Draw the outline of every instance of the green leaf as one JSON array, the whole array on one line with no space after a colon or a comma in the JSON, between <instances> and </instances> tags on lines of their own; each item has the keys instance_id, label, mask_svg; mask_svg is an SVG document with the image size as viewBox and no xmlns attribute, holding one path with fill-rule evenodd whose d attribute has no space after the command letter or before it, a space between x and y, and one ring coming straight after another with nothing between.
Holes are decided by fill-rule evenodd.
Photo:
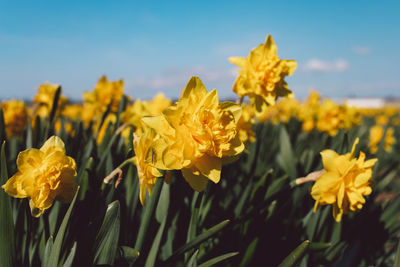
<instances>
[{"instance_id":1,"label":"green leaf","mask_svg":"<svg viewBox=\"0 0 400 267\"><path fill-rule=\"evenodd\" d=\"M6 134L5 127L4 116L2 108L0 108L0 142L6 141Z\"/></svg>"},{"instance_id":2,"label":"green leaf","mask_svg":"<svg viewBox=\"0 0 400 267\"><path fill-rule=\"evenodd\" d=\"M60 85L57 89L53 99L52 107L49 118L49 123L46 129L45 139L46 137L46 139L53 135L54 134L54 130L55 118L58 105L62 90Z\"/></svg>"},{"instance_id":3,"label":"green leaf","mask_svg":"<svg viewBox=\"0 0 400 267\"><path fill-rule=\"evenodd\" d=\"M128 100L127 96L123 95L121 98L120 102L119 103L118 110L116 116L116 124L115 122L116 127L119 127L120 125L120 116L122 112L126 109L126 105Z\"/></svg>"},{"instance_id":4,"label":"green leaf","mask_svg":"<svg viewBox=\"0 0 400 267\"><path fill-rule=\"evenodd\" d=\"M271 198L278 193L283 189L285 185L288 185L287 179L289 178L286 175L278 179L275 179L268 188L265 195L264 199L266 200Z\"/></svg>"},{"instance_id":5,"label":"green leaf","mask_svg":"<svg viewBox=\"0 0 400 267\"><path fill-rule=\"evenodd\" d=\"M96 136L95 139L97 139L97 137L104 123L106 118L110 112L111 110L112 102L114 101L110 101L110 103L108 104L106 109L102 116L101 120L96 132Z\"/></svg>"},{"instance_id":6,"label":"green leaf","mask_svg":"<svg viewBox=\"0 0 400 267\"><path fill-rule=\"evenodd\" d=\"M284 126L282 126L280 130L280 136L279 140L280 144L280 151L277 158L278 163L282 168L291 178L291 179L295 179L297 176L297 172L295 162L296 162L293 151L289 136Z\"/></svg>"},{"instance_id":7,"label":"green leaf","mask_svg":"<svg viewBox=\"0 0 400 267\"><path fill-rule=\"evenodd\" d=\"M311 242L309 245L309 250L312 251L317 251L324 250L330 247L331 247L332 244L331 243L319 242Z\"/></svg>"},{"instance_id":8,"label":"green leaf","mask_svg":"<svg viewBox=\"0 0 400 267\"><path fill-rule=\"evenodd\" d=\"M183 253L195 247L201 243L215 235L229 224L230 220L225 220L220 223L205 231L204 232L193 239L188 243L179 248L165 261L165 265L175 259Z\"/></svg>"},{"instance_id":9,"label":"green leaf","mask_svg":"<svg viewBox=\"0 0 400 267\"><path fill-rule=\"evenodd\" d=\"M66 230L75 202L78 195L79 190L79 186L70 205L64 217L60 227L56 236L55 241L51 249L50 255L47 264L48 267L57 267L58 265L63 241Z\"/></svg>"},{"instance_id":10,"label":"green leaf","mask_svg":"<svg viewBox=\"0 0 400 267\"><path fill-rule=\"evenodd\" d=\"M239 266L241 267L249 265L254 255L259 239L257 236L256 238L254 238L246 250L242 259Z\"/></svg>"},{"instance_id":11,"label":"green leaf","mask_svg":"<svg viewBox=\"0 0 400 267\"><path fill-rule=\"evenodd\" d=\"M197 266L200 267L208 267L213 266L218 263L226 259L230 258L239 254L239 252L230 252L232 253L227 253L211 259Z\"/></svg>"},{"instance_id":12,"label":"green leaf","mask_svg":"<svg viewBox=\"0 0 400 267\"><path fill-rule=\"evenodd\" d=\"M400 242L399 240L395 256L395 258L394 262L393 267L400 267Z\"/></svg>"},{"instance_id":13,"label":"green leaf","mask_svg":"<svg viewBox=\"0 0 400 267\"><path fill-rule=\"evenodd\" d=\"M51 235L46 243L46 244L45 248L42 262L42 266L47 266L48 258L49 260L51 250L53 246L54 242L53 236Z\"/></svg>"},{"instance_id":14,"label":"green leaf","mask_svg":"<svg viewBox=\"0 0 400 267\"><path fill-rule=\"evenodd\" d=\"M10 197L5 193L3 189L0 189L0 253L0 266L14 266L15 262L15 249L14 230L14 226L12 210ZM1 159L0 168L1 166L0 177L0 185L5 184L8 178L6 157L5 154L5 142L3 142L1 148L0 161Z\"/></svg>"},{"instance_id":15,"label":"green leaf","mask_svg":"<svg viewBox=\"0 0 400 267\"><path fill-rule=\"evenodd\" d=\"M199 251L198 249L197 249L190 258L186 265L188 267L197 267L197 258Z\"/></svg>"},{"instance_id":16,"label":"green leaf","mask_svg":"<svg viewBox=\"0 0 400 267\"><path fill-rule=\"evenodd\" d=\"M108 206L103 222L99 231L97 235L93 246L94 252L94 264L104 264L113 265L115 259L118 246L119 235L120 231L120 205L118 199L110 204Z\"/></svg>"},{"instance_id":17,"label":"green leaf","mask_svg":"<svg viewBox=\"0 0 400 267\"><path fill-rule=\"evenodd\" d=\"M71 267L75 256L77 244L77 242L74 242L73 246L70 253L65 261L63 265L63 267Z\"/></svg>"},{"instance_id":18,"label":"green leaf","mask_svg":"<svg viewBox=\"0 0 400 267\"><path fill-rule=\"evenodd\" d=\"M252 187L251 184L248 184L241 195L239 200L236 205L234 211L235 217L237 217L241 214L249 195L251 192ZM249 183L251 183L250 181Z\"/></svg>"},{"instance_id":19,"label":"green leaf","mask_svg":"<svg viewBox=\"0 0 400 267\"><path fill-rule=\"evenodd\" d=\"M156 262L160 244L164 231L166 223L166 216L163 222L162 222L154 239L146 260L145 267L150 267L155 266L155 262Z\"/></svg>"},{"instance_id":20,"label":"green leaf","mask_svg":"<svg viewBox=\"0 0 400 267\"><path fill-rule=\"evenodd\" d=\"M146 204L143 218L140 227L138 235L136 242L135 247L136 250L141 251L150 222L151 219L153 215L156 204L158 201L164 179L160 178L157 178L156 182L149 200Z\"/></svg>"},{"instance_id":21,"label":"green leaf","mask_svg":"<svg viewBox=\"0 0 400 267\"><path fill-rule=\"evenodd\" d=\"M296 262L302 258L302 257L306 252L309 247L311 241L307 240L302 243L285 258L279 266L280 267L288 267L293 266Z\"/></svg>"},{"instance_id":22,"label":"green leaf","mask_svg":"<svg viewBox=\"0 0 400 267\"><path fill-rule=\"evenodd\" d=\"M156 217L157 221L161 223L161 224L154 240L153 241L151 248L149 252L146 260L145 267L149 267L154 266L156 261L161 241L164 231L167 219L170 197L170 187L168 183L163 183L162 189L156 210Z\"/></svg>"},{"instance_id":23,"label":"green leaf","mask_svg":"<svg viewBox=\"0 0 400 267\"><path fill-rule=\"evenodd\" d=\"M119 248L118 246L117 260L119 260L124 259L130 266L136 261L140 254L138 251L133 248L126 246L120 246Z\"/></svg>"}]
</instances>

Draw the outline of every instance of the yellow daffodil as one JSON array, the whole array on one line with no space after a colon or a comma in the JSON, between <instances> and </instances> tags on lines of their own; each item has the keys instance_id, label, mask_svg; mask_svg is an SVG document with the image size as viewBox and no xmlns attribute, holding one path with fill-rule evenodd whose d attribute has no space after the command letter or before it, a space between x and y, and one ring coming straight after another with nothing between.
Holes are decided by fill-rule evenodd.
<instances>
[{"instance_id":1,"label":"yellow daffodil","mask_svg":"<svg viewBox=\"0 0 400 267\"><path fill-rule=\"evenodd\" d=\"M37 105L35 114L33 115L37 115L42 118L47 117L50 115L52 108L55 95L59 85L55 84L45 83L39 86L38 91L33 100L33 102ZM60 95L57 106L57 114L59 114L63 109L67 101L67 100L66 96Z\"/></svg>"},{"instance_id":2,"label":"yellow daffodil","mask_svg":"<svg viewBox=\"0 0 400 267\"><path fill-rule=\"evenodd\" d=\"M81 115L81 119L85 126L88 127L92 121L96 121L94 122L97 123L100 121L102 113L98 112L98 111L96 108L96 106L90 103L84 103L82 109Z\"/></svg>"},{"instance_id":3,"label":"yellow daffodil","mask_svg":"<svg viewBox=\"0 0 400 267\"><path fill-rule=\"evenodd\" d=\"M113 113L111 113L107 115L98 133L97 138L96 140L99 145L103 140L108 128L111 125L115 124L117 119L116 115ZM98 131L97 130L100 124L100 121L98 121L93 127L94 131Z\"/></svg>"},{"instance_id":4,"label":"yellow daffodil","mask_svg":"<svg viewBox=\"0 0 400 267\"><path fill-rule=\"evenodd\" d=\"M329 204L333 206L333 216L337 222L341 221L342 215L361 208L365 202L364 196L369 195L372 191L371 186L372 168L378 159L372 159L365 161L365 154L360 151L359 159L355 158L355 148L359 140L358 137L354 143L351 152L343 155L338 155L334 150L325 150L321 152L322 160L325 171L316 181L311 190L311 195L315 200L314 213L319 206Z\"/></svg>"},{"instance_id":5,"label":"yellow daffodil","mask_svg":"<svg viewBox=\"0 0 400 267\"><path fill-rule=\"evenodd\" d=\"M242 113L240 118L237 124L237 127L240 139L244 144L246 146L251 142L256 142L255 133L253 130L253 126L255 122L254 117L254 110L251 105L247 104L242 104Z\"/></svg>"},{"instance_id":6,"label":"yellow daffodil","mask_svg":"<svg viewBox=\"0 0 400 267\"><path fill-rule=\"evenodd\" d=\"M285 76L290 76L295 70L297 66L296 60L281 60L277 55L277 47L274 43L272 36L270 34L266 40L265 44L261 44L250 52L248 58L234 57L229 58L230 62L241 68L238 76L233 87L233 91L241 97L248 96L252 104L255 108L256 113L262 113L268 105L274 105L278 96L288 96L292 94L287 84L284 80Z\"/></svg>"},{"instance_id":7,"label":"yellow daffodil","mask_svg":"<svg viewBox=\"0 0 400 267\"><path fill-rule=\"evenodd\" d=\"M115 113L118 109L119 103L123 95L123 90L124 84L123 80L113 81L108 81L107 76L102 76L98 81L93 91L94 92L85 92L83 96L84 102L93 105L98 112L102 114L106 110L107 106L111 103L111 111Z\"/></svg>"},{"instance_id":8,"label":"yellow daffodil","mask_svg":"<svg viewBox=\"0 0 400 267\"><path fill-rule=\"evenodd\" d=\"M76 120L81 118L83 112L82 111L82 105L78 104L73 104L69 105L66 105L63 110L62 112L62 116L72 120Z\"/></svg>"},{"instance_id":9,"label":"yellow daffodil","mask_svg":"<svg viewBox=\"0 0 400 267\"><path fill-rule=\"evenodd\" d=\"M153 129L145 128L147 129L140 134L136 133L134 135L134 145L135 157L132 159L137 168L140 187L140 191L139 198L142 205L146 204L145 203L145 197L146 191L147 189L150 196L155 183L157 177L161 177L162 173L156 168L149 165L145 162L147 152L152 144L156 137L156 133Z\"/></svg>"},{"instance_id":10,"label":"yellow daffodil","mask_svg":"<svg viewBox=\"0 0 400 267\"><path fill-rule=\"evenodd\" d=\"M241 114L241 107L231 102L219 102L216 89L208 93L200 78L192 77L186 86L179 101L174 105L166 109L161 116L149 117L143 117L143 122L159 134L159 138L154 140L146 156L146 162L159 169L170 170L174 169L182 171L183 176L193 189L197 191L204 191L208 178L217 184L220 179L223 158L236 156L243 151L244 145L240 140L236 126Z\"/></svg>"},{"instance_id":11,"label":"yellow daffodil","mask_svg":"<svg viewBox=\"0 0 400 267\"><path fill-rule=\"evenodd\" d=\"M172 104L171 100L165 97L163 93L159 93L150 101L143 101L143 104L145 108L149 113L149 115L153 116L157 116L162 114L162 112Z\"/></svg>"},{"instance_id":12,"label":"yellow daffodil","mask_svg":"<svg viewBox=\"0 0 400 267\"><path fill-rule=\"evenodd\" d=\"M156 116L161 115L164 110L172 104L171 100L167 99L162 93L158 93L151 101L146 101L136 100L132 105L127 107L125 111L121 115L121 121L130 125L134 127L136 131L140 131L143 126L141 119L146 116ZM123 131L123 136L125 136L124 133Z\"/></svg>"},{"instance_id":13,"label":"yellow daffodil","mask_svg":"<svg viewBox=\"0 0 400 267\"><path fill-rule=\"evenodd\" d=\"M368 145L372 154L376 154L377 153L379 144L384 134L384 128L379 125L375 125L370 128L369 141L369 145ZM384 146L383 146L385 151L390 152L392 148L392 145L395 143L395 139L393 135L393 128L389 127L387 130L386 135L384 142Z\"/></svg>"},{"instance_id":14,"label":"yellow daffodil","mask_svg":"<svg viewBox=\"0 0 400 267\"><path fill-rule=\"evenodd\" d=\"M72 136L76 135L75 134L75 130L72 123L69 121L63 121L63 122L59 119L58 118L55 122L54 127L55 132L58 133L64 128L65 131Z\"/></svg>"},{"instance_id":15,"label":"yellow daffodil","mask_svg":"<svg viewBox=\"0 0 400 267\"><path fill-rule=\"evenodd\" d=\"M27 109L23 101L15 100L11 100L9 101L5 101L1 103L0 108L2 109L3 113L6 133L8 137L17 136L21 134L25 130L28 118L28 114Z\"/></svg>"},{"instance_id":16,"label":"yellow daffodil","mask_svg":"<svg viewBox=\"0 0 400 267\"><path fill-rule=\"evenodd\" d=\"M65 202L70 202L77 188L75 180L76 174L76 165L74 159L65 155L65 150L63 141L58 136L51 136L40 149L31 148L19 153L17 160L18 172L9 179L2 187L6 193L16 198L29 198L31 212L34 217L39 217L46 209L50 208L54 200L59 200Z\"/></svg>"},{"instance_id":17,"label":"yellow daffodil","mask_svg":"<svg viewBox=\"0 0 400 267\"><path fill-rule=\"evenodd\" d=\"M352 106L348 106L347 104L344 104L341 108L343 115L342 117L343 121L343 127L347 129L350 129L356 126L361 124L361 115L358 111L356 107Z\"/></svg>"},{"instance_id":18,"label":"yellow daffodil","mask_svg":"<svg viewBox=\"0 0 400 267\"><path fill-rule=\"evenodd\" d=\"M389 117L387 115L383 114L379 115L376 118L376 123L379 125L383 125L383 126L387 124L389 120Z\"/></svg>"},{"instance_id":19,"label":"yellow daffodil","mask_svg":"<svg viewBox=\"0 0 400 267\"><path fill-rule=\"evenodd\" d=\"M330 135L332 136L336 135L338 131L342 126L342 117L343 115L341 111L339 106L335 104L332 100L328 99L325 99L320 107L318 111L318 120L316 125L319 131L326 132Z\"/></svg>"}]
</instances>

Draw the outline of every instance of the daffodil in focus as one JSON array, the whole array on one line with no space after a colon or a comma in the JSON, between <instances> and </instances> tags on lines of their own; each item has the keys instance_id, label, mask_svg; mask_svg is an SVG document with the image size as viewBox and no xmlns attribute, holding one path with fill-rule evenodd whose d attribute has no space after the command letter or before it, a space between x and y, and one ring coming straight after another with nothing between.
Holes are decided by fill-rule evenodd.
<instances>
[{"instance_id":1,"label":"daffodil in focus","mask_svg":"<svg viewBox=\"0 0 400 267\"><path fill-rule=\"evenodd\" d=\"M369 139L369 143L368 145L372 154L376 154L378 150L379 144L384 134L384 128L379 125L375 125L370 128ZM392 148L392 146L395 142L395 139L393 135L393 128L389 127L387 130L386 135L383 146L385 151L390 152Z\"/></svg>"},{"instance_id":2,"label":"daffodil in focus","mask_svg":"<svg viewBox=\"0 0 400 267\"><path fill-rule=\"evenodd\" d=\"M34 217L38 217L43 214L46 209L50 208L54 201L57 200L68 203L72 200L74 194L77 188L77 183L75 182L76 172L76 164L74 159L66 155L63 141L58 136L51 136L40 149L28 149L19 153L17 161L18 172L9 179L2 187L6 193L15 198L29 198L31 212Z\"/></svg>"},{"instance_id":3,"label":"daffodil in focus","mask_svg":"<svg viewBox=\"0 0 400 267\"><path fill-rule=\"evenodd\" d=\"M37 94L34 97L33 101L36 105L36 110L34 115L37 115L42 118L47 117L50 115L53 106L54 98L58 88L59 88L59 85L55 84L45 83L39 86ZM60 95L58 100L57 107L57 114L59 114L62 110L67 101L66 97L62 95Z\"/></svg>"},{"instance_id":4,"label":"daffodil in focus","mask_svg":"<svg viewBox=\"0 0 400 267\"><path fill-rule=\"evenodd\" d=\"M277 54L277 47L275 44L271 35L269 35L264 44L261 44L250 52L248 58L234 57L229 58L230 62L241 68L239 71L239 75L236 80L233 87L233 91L241 97L248 96L252 104L255 108L256 113L262 113L266 109L268 105L274 105L276 100L280 96L290 96L292 93L284 79L286 76L290 76L295 70L297 66L296 60L281 60Z\"/></svg>"},{"instance_id":5,"label":"daffodil in focus","mask_svg":"<svg viewBox=\"0 0 400 267\"><path fill-rule=\"evenodd\" d=\"M361 209L365 201L364 195L369 195L372 191L371 186L372 170L377 159L365 160L365 154L360 152L359 158L355 158L355 148L359 140L358 137L354 143L351 152L343 155L338 154L332 150L325 150L321 152L322 160L325 171L316 181L311 190L311 195L315 200L314 213L320 205L332 205L333 209L333 216L337 222L341 221L342 215L346 214L350 211L355 211Z\"/></svg>"},{"instance_id":6,"label":"daffodil in focus","mask_svg":"<svg viewBox=\"0 0 400 267\"><path fill-rule=\"evenodd\" d=\"M5 101L0 104L0 108L2 109L3 113L6 133L8 137L17 136L23 132L26 127L27 122L28 118L28 112L25 104L23 101L15 100L8 100L10 101Z\"/></svg>"},{"instance_id":7,"label":"daffodil in focus","mask_svg":"<svg viewBox=\"0 0 400 267\"><path fill-rule=\"evenodd\" d=\"M162 176L162 173L156 168L149 165L145 162L146 155L153 141L156 137L156 132L152 129L147 129L140 134L134 133L134 145L135 157L132 159L137 168L140 187L139 199L142 205L145 205L145 201L146 189L150 196L155 183L157 178Z\"/></svg>"},{"instance_id":8,"label":"daffodil in focus","mask_svg":"<svg viewBox=\"0 0 400 267\"><path fill-rule=\"evenodd\" d=\"M198 77L192 77L186 86L178 102L165 110L161 116L145 117L142 120L146 126L153 129L159 136L152 143L146 155L146 162L157 169L170 170L181 170L183 176L193 189L197 191L204 191L208 180L219 183L223 160L234 157L244 150L244 145L238 135L237 123L241 115L241 107L231 102L224 102L220 103L215 89L209 92Z\"/></svg>"}]
</instances>

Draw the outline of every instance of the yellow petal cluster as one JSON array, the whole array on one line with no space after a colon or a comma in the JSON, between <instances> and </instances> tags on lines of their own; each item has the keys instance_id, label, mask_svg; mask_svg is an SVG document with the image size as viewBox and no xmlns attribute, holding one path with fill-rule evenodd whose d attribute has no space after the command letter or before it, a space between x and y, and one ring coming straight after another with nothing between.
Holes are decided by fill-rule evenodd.
<instances>
[{"instance_id":1,"label":"yellow petal cluster","mask_svg":"<svg viewBox=\"0 0 400 267\"><path fill-rule=\"evenodd\" d=\"M82 112L82 105L78 104L71 104L65 106L62 112L62 116L71 120L76 120L81 118Z\"/></svg>"},{"instance_id":2,"label":"yellow petal cluster","mask_svg":"<svg viewBox=\"0 0 400 267\"><path fill-rule=\"evenodd\" d=\"M268 35L264 44L261 44L250 52L248 58L234 57L229 58L230 62L241 68L239 71L239 75L236 80L233 87L233 91L241 97L248 96L257 113L261 113L266 109L268 105L274 105L278 96L287 96L292 94L284 78L291 75L295 70L298 64L293 60L281 60L277 54L277 47L274 42L272 36Z\"/></svg>"},{"instance_id":3,"label":"yellow petal cluster","mask_svg":"<svg viewBox=\"0 0 400 267\"><path fill-rule=\"evenodd\" d=\"M8 137L17 136L23 132L26 127L27 122L28 118L28 112L24 101L14 100L8 100L10 101L5 101L0 104L0 108L2 109L3 113L6 133Z\"/></svg>"},{"instance_id":4,"label":"yellow petal cluster","mask_svg":"<svg viewBox=\"0 0 400 267\"><path fill-rule=\"evenodd\" d=\"M317 116L321 98L320 94L316 91L315 90L311 90L307 99L304 104L300 106L298 114L298 118L303 122L302 125L302 130L306 132L312 131L316 126L316 124Z\"/></svg>"},{"instance_id":5,"label":"yellow petal cluster","mask_svg":"<svg viewBox=\"0 0 400 267\"><path fill-rule=\"evenodd\" d=\"M384 128L380 125L375 125L370 128L369 137L369 143L368 145L372 154L376 154L378 150L379 144L384 135ZM395 142L396 141L393 135L394 131L392 127L389 127L386 132L386 134L383 146L385 151L390 152L392 148L392 146Z\"/></svg>"},{"instance_id":6,"label":"yellow petal cluster","mask_svg":"<svg viewBox=\"0 0 400 267\"><path fill-rule=\"evenodd\" d=\"M365 154L360 152L359 158L355 158L355 148L359 140L358 137L354 143L351 152L343 155L338 155L334 150L325 150L321 152L322 159L324 168L326 172L319 177L311 189L311 195L315 200L314 213L319 206L329 204L333 206L333 216L337 222L341 221L342 215L361 208L365 202L364 196L369 195L372 191L371 186L372 168L378 159L365 160Z\"/></svg>"},{"instance_id":7,"label":"yellow petal cluster","mask_svg":"<svg viewBox=\"0 0 400 267\"><path fill-rule=\"evenodd\" d=\"M251 105L245 103L243 104L242 105L242 113L238 122L237 123L237 128L240 140L242 141L245 146L246 146L251 142L256 142L255 133L253 130L253 126L255 122L254 118L255 114L254 110Z\"/></svg>"},{"instance_id":8,"label":"yellow petal cluster","mask_svg":"<svg viewBox=\"0 0 400 267\"><path fill-rule=\"evenodd\" d=\"M161 115L164 110L172 104L171 100L165 97L163 93L159 93L150 101L145 101L137 100L131 105L127 107L125 111L121 115L121 121L134 127L136 132L139 131L141 132L144 126L141 119L146 116L156 116ZM125 137L129 137L129 131L123 131L122 135Z\"/></svg>"},{"instance_id":9,"label":"yellow petal cluster","mask_svg":"<svg viewBox=\"0 0 400 267\"><path fill-rule=\"evenodd\" d=\"M339 106L334 103L331 99L324 99L324 100L321 106L319 107L317 115L318 120L316 126L319 131L326 132L330 135L332 136L336 135L338 131L341 127L341 125L343 118L343 114L341 111Z\"/></svg>"},{"instance_id":10,"label":"yellow petal cluster","mask_svg":"<svg viewBox=\"0 0 400 267\"><path fill-rule=\"evenodd\" d=\"M146 155L146 162L150 165L159 169L168 170L181 170L184 178L196 192L204 190L208 179L218 184L220 178L223 158L236 156L243 151L244 145L238 136L237 123L241 115L241 107L231 102L224 102L220 103L215 89L209 92L198 77L192 77L186 86L179 101L166 109L161 116L145 117L142 120L144 124L155 131L158 136L152 143Z\"/></svg>"},{"instance_id":11,"label":"yellow petal cluster","mask_svg":"<svg viewBox=\"0 0 400 267\"><path fill-rule=\"evenodd\" d=\"M285 98L276 103L276 105L272 106L268 106L263 113L261 113L257 114L257 119L260 121L270 121L275 124L280 123L278 122L288 123L290 119L290 118L295 117L299 114L300 104L297 99L293 98Z\"/></svg>"},{"instance_id":12,"label":"yellow petal cluster","mask_svg":"<svg viewBox=\"0 0 400 267\"><path fill-rule=\"evenodd\" d=\"M139 198L142 205L145 205L145 201L146 189L150 196L155 183L157 177L161 177L162 173L158 169L147 164L145 160L146 158L146 154L152 143L156 138L156 132L152 129L147 129L140 134L136 133L134 135L134 145L135 157L132 159L137 168L139 180L140 188Z\"/></svg>"},{"instance_id":13,"label":"yellow petal cluster","mask_svg":"<svg viewBox=\"0 0 400 267\"><path fill-rule=\"evenodd\" d=\"M70 202L77 188L75 180L76 174L76 164L74 159L66 155L63 141L58 136L51 136L40 149L28 149L19 153L17 161L18 172L9 179L2 187L6 193L16 198L30 198L29 202L31 209L32 216L39 217L46 209L50 208L55 199L65 202Z\"/></svg>"},{"instance_id":14,"label":"yellow petal cluster","mask_svg":"<svg viewBox=\"0 0 400 267\"><path fill-rule=\"evenodd\" d=\"M105 110L111 102L111 111L115 113L118 109L119 103L123 95L123 90L124 84L123 80L112 81L108 81L107 76L102 76L99 80L92 92L85 92L83 95L84 103L87 105L92 105L96 112L102 114Z\"/></svg>"},{"instance_id":15,"label":"yellow petal cluster","mask_svg":"<svg viewBox=\"0 0 400 267\"><path fill-rule=\"evenodd\" d=\"M37 94L34 97L33 101L36 105L35 115L37 115L42 118L47 117L50 115L52 109L54 98L58 88L59 88L59 85L55 84L45 83L39 86ZM66 97L60 94L59 99L57 105L57 114L61 114L60 113L63 109L67 101Z\"/></svg>"}]
</instances>

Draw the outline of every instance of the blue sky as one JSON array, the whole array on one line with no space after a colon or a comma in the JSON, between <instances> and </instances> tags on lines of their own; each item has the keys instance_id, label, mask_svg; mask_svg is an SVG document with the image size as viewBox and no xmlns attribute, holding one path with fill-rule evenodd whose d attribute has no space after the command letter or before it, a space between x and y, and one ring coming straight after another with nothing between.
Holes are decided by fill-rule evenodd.
<instances>
[{"instance_id":1,"label":"blue sky","mask_svg":"<svg viewBox=\"0 0 400 267\"><path fill-rule=\"evenodd\" d=\"M92 90L99 77L105 73L111 80L123 78L125 82L125 92L135 98L150 98L160 90L170 97L178 97L181 90L192 75L200 76L208 89L217 88L221 98L235 97L231 89L236 75L236 68L227 61L228 56L247 56L250 50L263 42L268 34L272 35L278 47L278 55L283 59L294 59L298 61L298 70L286 80L297 97L304 98L312 87L328 97L361 96L400 96L400 70L398 66L400 59L400 20L398 16L400 1L190 1L154 1L149 3L132 1L0 1L0 98L17 98L32 99L39 84L47 81L63 85L64 95L80 101L82 92Z\"/></svg>"}]
</instances>

